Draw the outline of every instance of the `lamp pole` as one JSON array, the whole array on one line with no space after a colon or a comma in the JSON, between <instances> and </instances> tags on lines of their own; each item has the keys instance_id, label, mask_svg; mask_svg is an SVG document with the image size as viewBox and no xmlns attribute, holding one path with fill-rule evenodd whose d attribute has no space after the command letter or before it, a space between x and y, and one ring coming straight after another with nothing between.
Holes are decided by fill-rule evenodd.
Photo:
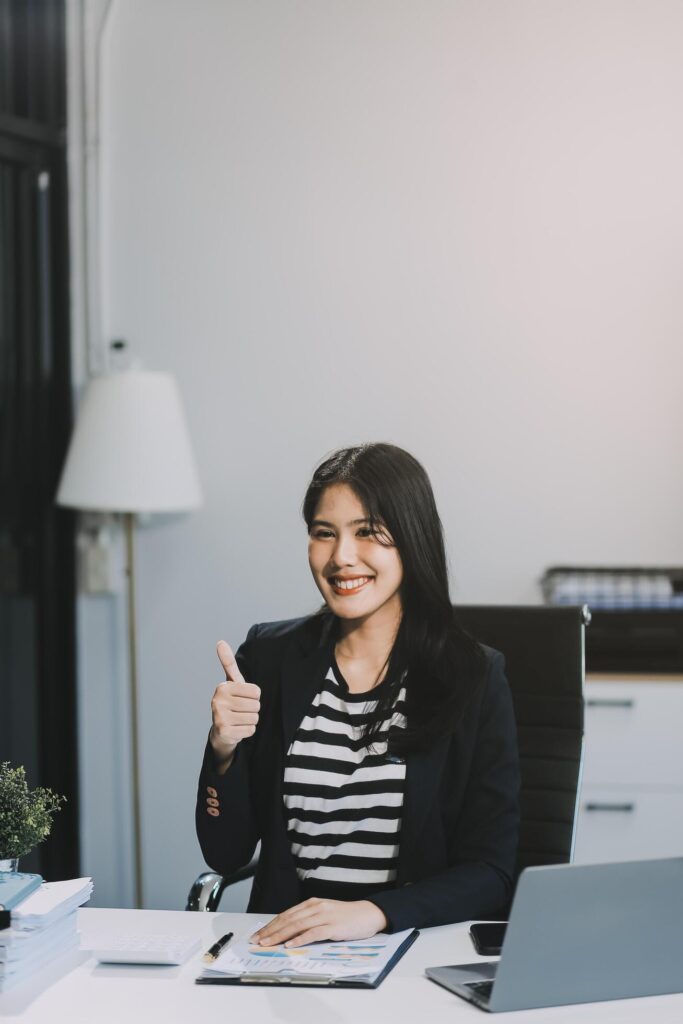
<instances>
[{"instance_id":1,"label":"lamp pole","mask_svg":"<svg viewBox=\"0 0 683 1024\"><path fill-rule=\"evenodd\" d=\"M129 674L130 698L131 753L133 813L134 868L134 898L136 907L141 908L143 904L143 885L140 784L138 707L137 650L135 598L135 546L134 539L135 513L125 512L123 516L126 547L126 565L128 608Z\"/></svg>"}]
</instances>

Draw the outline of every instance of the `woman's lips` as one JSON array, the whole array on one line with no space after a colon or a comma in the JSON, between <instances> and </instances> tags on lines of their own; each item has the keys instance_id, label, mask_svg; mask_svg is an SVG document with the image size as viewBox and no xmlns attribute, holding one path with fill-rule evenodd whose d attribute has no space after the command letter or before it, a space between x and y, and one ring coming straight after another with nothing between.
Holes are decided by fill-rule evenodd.
<instances>
[{"instance_id":1,"label":"woman's lips","mask_svg":"<svg viewBox=\"0 0 683 1024\"><path fill-rule=\"evenodd\" d=\"M357 594L364 589L368 584L372 582L372 577L364 576L363 577L347 578L342 578L339 582L333 577L329 579L330 586L336 595L343 597L348 597ZM347 585L339 585L340 582Z\"/></svg>"}]
</instances>

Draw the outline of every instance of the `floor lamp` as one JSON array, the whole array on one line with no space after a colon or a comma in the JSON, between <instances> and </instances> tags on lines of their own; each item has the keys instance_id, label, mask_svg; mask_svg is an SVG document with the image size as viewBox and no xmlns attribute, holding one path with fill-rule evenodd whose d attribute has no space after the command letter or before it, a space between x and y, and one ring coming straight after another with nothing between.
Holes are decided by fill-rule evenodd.
<instances>
[{"instance_id":1,"label":"floor lamp","mask_svg":"<svg viewBox=\"0 0 683 1024\"><path fill-rule=\"evenodd\" d=\"M186 511L201 505L202 496L180 397L174 378L166 373L132 370L124 370L94 378L88 385L71 440L57 495L57 504L81 510L121 514L125 531L126 549L133 826L135 869L135 904L143 906L143 886L139 762L138 689L136 639L134 534L136 514Z\"/></svg>"}]
</instances>

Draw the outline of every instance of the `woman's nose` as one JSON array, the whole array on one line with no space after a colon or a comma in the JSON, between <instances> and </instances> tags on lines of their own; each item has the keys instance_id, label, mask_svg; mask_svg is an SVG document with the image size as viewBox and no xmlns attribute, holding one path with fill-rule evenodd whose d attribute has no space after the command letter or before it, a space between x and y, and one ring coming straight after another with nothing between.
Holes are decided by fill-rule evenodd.
<instances>
[{"instance_id":1,"label":"woman's nose","mask_svg":"<svg viewBox=\"0 0 683 1024\"><path fill-rule=\"evenodd\" d=\"M332 560L337 567L341 567L345 565L354 565L357 559L355 539L351 536L342 534L337 539L332 552Z\"/></svg>"}]
</instances>

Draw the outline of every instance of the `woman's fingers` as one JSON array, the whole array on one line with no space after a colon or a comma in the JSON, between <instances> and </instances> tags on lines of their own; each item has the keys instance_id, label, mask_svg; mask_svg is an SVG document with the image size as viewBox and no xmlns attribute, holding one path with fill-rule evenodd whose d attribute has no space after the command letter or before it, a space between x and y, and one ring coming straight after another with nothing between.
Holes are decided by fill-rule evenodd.
<instances>
[{"instance_id":1,"label":"woman's fingers","mask_svg":"<svg viewBox=\"0 0 683 1024\"><path fill-rule=\"evenodd\" d=\"M222 640L217 643L217 654L226 676L226 680L245 682L237 664L234 653L226 641Z\"/></svg>"},{"instance_id":2,"label":"woman's fingers","mask_svg":"<svg viewBox=\"0 0 683 1024\"><path fill-rule=\"evenodd\" d=\"M300 932L302 927L308 927L311 922L311 917L320 911L322 901L315 898L294 906L276 917L252 936L252 941L264 944L277 944Z\"/></svg>"},{"instance_id":3,"label":"woman's fingers","mask_svg":"<svg viewBox=\"0 0 683 1024\"><path fill-rule=\"evenodd\" d=\"M216 700L225 706L226 709L234 713L254 713L258 714L260 710L260 701L256 699L245 697L228 692L224 694L221 691L223 687L227 688L227 684L220 684L221 688L216 695Z\"/></svg>"},{"instance_id":4,"label":"woman's fingers","mask_svg":"<svg viewBox=\"0 0 683 1024\"><path fill-rule=\"evenodd\" d=\"M315 911L315 904L311 901L306 900L305 902L299 903L280 913L256 933L260 939L266 939L280 932L284 929L290 928L293 923L303 919L309 918L310 914Z\"/></svg>"},{"instance_id":5,"label":"woman's fingers","mask_svg":"<svg viewBox=\"0 0 683 1024\"><path fill-rule=\"evenodd\" d=\"M287 921L282 923L277 930L260 939L260 944L265 946L276 945L289 942L314 927L320 926L322 923L320 914L314 911L312 914Z\"/></svg>"},{"instance_id":6,"label":"woman's fingers","mask_svg":"<svg viewBox=\"0 0 683 1024\"><path fill-rule=\"evenodd\" d=\"M294 948L314 942L327 940L332 938L332 925L327 923L307 930L286 942L287 948Z\"/></svg>"}]
</instances>

